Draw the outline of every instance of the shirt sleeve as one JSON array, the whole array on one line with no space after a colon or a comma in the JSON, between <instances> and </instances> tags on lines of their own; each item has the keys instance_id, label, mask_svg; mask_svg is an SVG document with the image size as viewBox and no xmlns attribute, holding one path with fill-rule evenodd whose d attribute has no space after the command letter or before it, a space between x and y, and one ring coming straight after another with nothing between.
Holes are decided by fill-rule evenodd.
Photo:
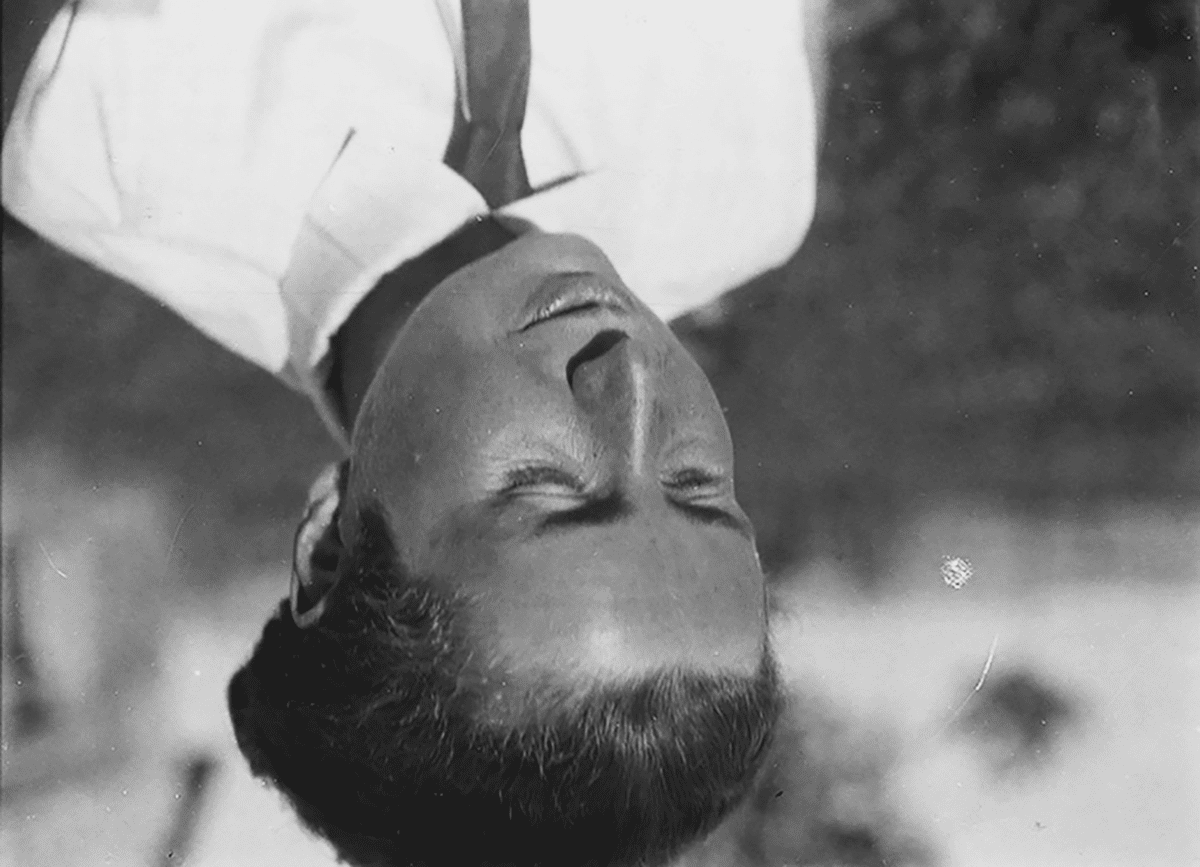
<instances>
[{"instance_id":1,"label":"shirt sleeve","mask_svg":"<svg viewBox=\"0 0 1200 867\"><path fill-rule=\"evenodd\" d=\"M285 313L269 268L203 234L178 231L180 220L162 220L157 196L144 196L143 209L137 210L137 188L146 182L135 175L142 156L134 145L136 121L127 111L145 99L132 65L113 64L112 55L144 21L67 6L51 24L24 79L3 146L3 204L14 216L60 247L133 284L172 307L210 337L264 367L277 371L284 367Z\"/></svg>"},{"instance_id":2,"label":"shirt sleeve","mask_svg":"<svg viewBox=\"0 0 1200 867\"><path fill-rule=\"evenodd\" d=\"M154 2L71 4L53 20L24 78L2 148L3 206L52 243L135 285L180 314L210 338L307 393L337 439L345 441L322 387L329 339L379 277L487 209L476 190L440 162L454 114L455 61L445 22L432 4L365 0L158 0Z\"/></svg>"}]
</instances>

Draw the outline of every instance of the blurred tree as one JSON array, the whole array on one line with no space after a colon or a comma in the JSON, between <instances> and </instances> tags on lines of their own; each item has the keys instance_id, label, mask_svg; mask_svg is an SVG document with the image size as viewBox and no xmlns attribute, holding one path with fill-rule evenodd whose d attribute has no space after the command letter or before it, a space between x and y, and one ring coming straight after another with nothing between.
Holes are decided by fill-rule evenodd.
<instances>
[{"instance_id":1,"label":"blurred tree","mask_svg":"<svg viewBox=\"0 0 1200 867\"><path fill-rule=\"evenodd\" d=\"M867 574L879 571L899 514L927 497L948 492L1001 496L1027 505L1112 496L1193 496L1200 492L1195 426L1200 404L1200 66L1196 59L1196 8L1184 0L1138 3L1109 0L921 0L893 6L873 27L836 50L832 63L818 218L803 250L783 271L752 284L734 298L722 323L687 332L713 373L739 443L739 487L773 566L816 555L843 559Z\"/></svg>"},{"instance_id":2,"label":"blurred tree","mask_svg":"<svg viewBox=\"0 0 1200 867\"><path fill-rule=\"evenodd\" d=\"M60 498L66 503L98 496L95 492L123 486L163 492L168 537L154 542L172 550L171 572L199 585L240 578L264 568L287 570L295 515L320 464L337 454L305 400L264 372L218 347L157 302L41 241L15 221L5 219L3 249L3 448L6 489L17 490L14 480L35 471L75 480L81 488L73 494L65 488L29 488L25 493L38 508Z\"/></svg>"}]
</instances>

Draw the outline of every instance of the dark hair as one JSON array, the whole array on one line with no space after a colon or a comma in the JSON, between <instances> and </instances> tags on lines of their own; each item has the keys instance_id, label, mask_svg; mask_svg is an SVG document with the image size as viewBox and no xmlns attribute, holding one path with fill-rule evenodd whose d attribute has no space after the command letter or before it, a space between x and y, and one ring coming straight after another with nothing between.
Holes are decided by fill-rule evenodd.
<instances>
[{"instance_id":1,"label":"dark hair","mask_svg":"<svg viewBox=\"0 0 1200 867\"><path fill-rule=\"evenodd\" d=\"M713 827L746 793L763 758L781 703L774 662L765 648L757 677L714 676L675 670L580 691L564 687L538 697L548 712L528 724L506 728L482 721L481 700L467 666L468 644L461 631L464 605L400 570L382 514L368 507L361 514L361 530L321 624L306 630L296 628L285 600L266 626L252 657L233 677L227 695L238 743L254 774L271 779L287 796L304 824L331 841L342 859L356 865L637 865L660 863Z\"/></svg>"}]
</instances>

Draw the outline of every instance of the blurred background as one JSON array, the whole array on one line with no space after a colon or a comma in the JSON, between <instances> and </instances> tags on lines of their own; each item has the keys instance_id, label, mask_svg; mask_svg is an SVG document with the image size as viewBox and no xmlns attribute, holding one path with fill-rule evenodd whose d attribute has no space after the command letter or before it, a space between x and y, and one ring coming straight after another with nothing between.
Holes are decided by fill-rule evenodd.
<instances>
[{"instance_id":1,"label":"blurred background","mask_svg":"<svg viewBox=\"0 0 1200 867\"><path fill-rule=\"evenodd\" d=\"M1187 865L1200 863L1200 74L1197 7L1191 0L836 0L817 221L790 264L677 325L725 404L737 448L739 496L755 523L772 582L777 648L796 700L768 775L746 810L690 858L692 864L955 865L1001 864ZM297 829L275 795L248 778L225 720L222 690L287 583L291 537L309 480L335 454L305 402L132 289L53 250L5 214L3 234L3 727L0 745L0 862L20 865L333 864L329 850ZM19 85L23 17L51 14L56 3L4 3L4 117Z\"/></svg>"}]
</instances>

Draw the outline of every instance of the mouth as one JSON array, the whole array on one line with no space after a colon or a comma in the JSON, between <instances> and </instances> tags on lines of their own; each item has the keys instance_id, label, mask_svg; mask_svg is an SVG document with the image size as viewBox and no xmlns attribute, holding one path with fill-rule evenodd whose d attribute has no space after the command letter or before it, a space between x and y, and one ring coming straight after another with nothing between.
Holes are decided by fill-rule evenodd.
<instances>
[{"instance_id":1,"label":"mouth","mask_svg":"<svg viewBox=\"0 0 1200 867\"><path fill-rule=\"evenodd\" d=\"M600 276L589 272L567 272L553 274L542 281L522 310L519 331L525 331L544 322L563 317L605 311L626 314L631 313L632 305L628 295Z\"/></svg>"}]
</instances>

